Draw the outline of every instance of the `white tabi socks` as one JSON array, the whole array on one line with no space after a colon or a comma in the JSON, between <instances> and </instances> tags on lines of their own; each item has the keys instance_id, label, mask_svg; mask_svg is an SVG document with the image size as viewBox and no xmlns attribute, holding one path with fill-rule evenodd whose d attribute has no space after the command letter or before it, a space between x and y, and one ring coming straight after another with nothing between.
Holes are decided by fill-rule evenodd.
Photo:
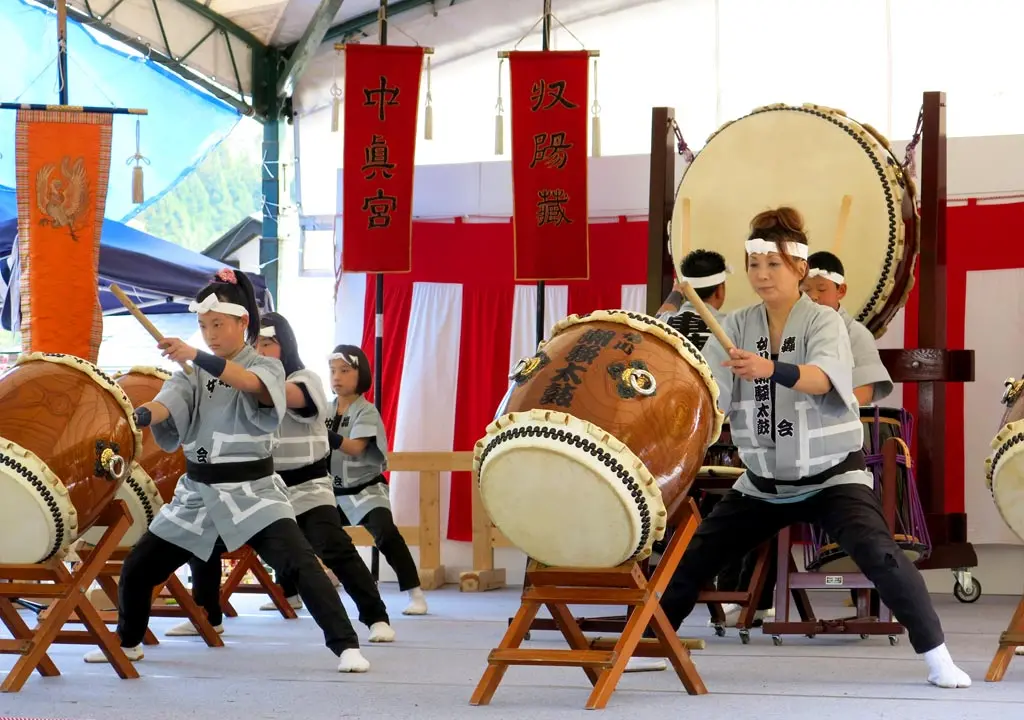
<instances>
[{"instance_id":1,"label":"white tabi socks","mask_svg":"<svg viewBox=\"0 0 1024 720\"><path fill-rule=\"evenodd\" d=\"M358 648L351 648L343 651L340 656L339 662L338 671L344 673L366 673L370 668L370 662L363 656Z\"/></svg>"},{"instance_id":2,"label":"white tabi socks","mask_svg":"<svg viewBox=\"0 0 1024 720\"><path fill-rule=\"evenodd\" d=\"M428 610L425 596L421 588L417 587L408 591L410 602L408 606L403 610L403 615L426 615Z\"/></svg>"},{"instance_id":3,"label":"white tabi socks","mask_svg":"<svg viewBox=\"0 0 1024 720\"><path fill-rule=\"evenodd\" d=\"M923 654L929 670L928 682L941 688L966 688L971 686L971 679L966 673L956 666L951 657L945 643Z\"/></svg>"},{"instance_id":4,"label":"white tabi socks","mask_svg":"<svg viewBox=\"0 0 1024 720\"><path fill-rule=\"evenodd\" d=\"M381 621L371 624L370 629L369 641L372 643L389 643L394 641L396 633L394 629L386 622Z\"/></svg>"}]
</instances>

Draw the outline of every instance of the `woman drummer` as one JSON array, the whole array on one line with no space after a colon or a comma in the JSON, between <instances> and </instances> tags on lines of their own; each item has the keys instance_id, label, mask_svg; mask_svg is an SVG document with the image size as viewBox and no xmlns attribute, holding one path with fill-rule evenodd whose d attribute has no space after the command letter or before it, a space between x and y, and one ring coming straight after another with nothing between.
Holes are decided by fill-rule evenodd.
<instances>
[{"instance_id":1,"label":"woman drummer","mask_svg":"<svg viewBox=\"0 0 1024 720\"><path fill-rule=\"evenodd\" d=\"M722 328L736 346L727 351L716 338L710 339L703 351L720 387L719 405L729 418L733 438L747 470L699 526L661 601L671 625L677 630L694 607L700 590L725 564L775 536L783 528L801 521L821 526L856 563L907 630L912 647L927 661L929 683L945 688L970 687L971 679L955 665L945 644L942 629L921 574L894 542L865 464L862 428L852 382L853 361L848 333L838 312L813 302L799 290L807 271L808 243L799 213L786 207L757 214L745 244L747 277L762 302L729 314Z\"/></svg>"}]
</instances>

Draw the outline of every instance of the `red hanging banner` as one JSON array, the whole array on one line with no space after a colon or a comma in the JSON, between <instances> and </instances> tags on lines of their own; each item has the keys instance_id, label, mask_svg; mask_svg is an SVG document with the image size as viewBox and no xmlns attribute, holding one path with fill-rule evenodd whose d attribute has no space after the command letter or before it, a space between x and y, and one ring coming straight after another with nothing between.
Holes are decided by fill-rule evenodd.
<instances>
[{"instance_id":1,"label":"red hanging banner","mask_svg":"<svg viewBox=\"0 0 1024 720\"><path fill-rule=\"evenodd\" d=\"M424 49L416 46L355 45L346 45L345 72L343 175L343 202L341 268L345 272L386 273L411 272L412 242L413 190L420 81Z\"/></svg>"},{"instance_id":2,"label":"red hanging banner","mask_svg":"<svg viewBox=\"0 0 1024 720\"><path fill-rule=\"evenodd\" d=\"M515 254L515 281L589 280L588 203L588 135L587 130L589 55L588 51L548 52L509 52Z\"/></svg>"}]
</instances>

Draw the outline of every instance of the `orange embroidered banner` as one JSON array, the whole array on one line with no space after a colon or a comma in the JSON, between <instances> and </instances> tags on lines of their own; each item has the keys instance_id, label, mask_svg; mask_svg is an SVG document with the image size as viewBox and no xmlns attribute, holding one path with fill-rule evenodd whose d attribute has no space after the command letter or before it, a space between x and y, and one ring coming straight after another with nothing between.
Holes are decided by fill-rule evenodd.
<instances>
[{"instance_id":1,"label":"orange embroidered banner","mask_svg":"<svg viewBox=\"0 0 1024 720\"><path fill-rule=\"evenodd\" d=\"M18 210L22 351L70 354L96 363L102 336L102 313L98 290L98 266L101 235L110 166L112 115L59 110L18 110L16 127L16 161Z\"/></svg>"},{"instance_id":2,"label":"orange embroidered banner","mask_svg":"<svg viewBox=\"0 0 1024 720\"><path fill-rule=\"evenodd\" d=\"M424 49L418 46L386 46L353 44L346 46L343 169L342 272L377 273L406 273L411 271L413 198L417 123L420 81Z\"/></svg>"},{"instance_id":3,"label":"orange embroidered banner","mask_svg":"<svg viewBox=\"0 0 1024 720\"><path fill-rule=\"evenodd\" d=\"M563 280L585 280L589 278L588 168L588 81L589 53L585 51L509 52L511 113L514 238L514 277L518 281Z\"/></svg>"}]
</instances>

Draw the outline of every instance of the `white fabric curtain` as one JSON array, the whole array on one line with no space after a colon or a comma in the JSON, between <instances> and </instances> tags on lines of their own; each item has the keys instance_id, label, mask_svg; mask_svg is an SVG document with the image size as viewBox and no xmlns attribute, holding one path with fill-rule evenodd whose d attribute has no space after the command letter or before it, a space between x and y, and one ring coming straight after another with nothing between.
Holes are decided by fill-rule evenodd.
<instances>
[{"instance_id":1,"label":"white fabric curtain","mask_svg":"<svg viewBox=\"0 0 1024 720\"><path fill-rule=\"evenodd\" d=\"M642 313L646 313L647 291L646 285L639 285L623 285L621 296L621 309Z\"/></svg>"},{"instance_id":2,"label":"white fabric curtain","mask_svg":"<svg viewBox=\"0 0 1024 720\"><path fill-rule=\"evenodd\" d=\"M403 451L451 451L453 447L461 335L463 288L461 284L415 283L413 289L394 439L390 438L391 450L397 448ZM395 522L399 525L419 525L418 473L396 472L391 474L390 495ZM441 476L442 528L447 526L450 472Z\"/></svg>"}]
</instances>

